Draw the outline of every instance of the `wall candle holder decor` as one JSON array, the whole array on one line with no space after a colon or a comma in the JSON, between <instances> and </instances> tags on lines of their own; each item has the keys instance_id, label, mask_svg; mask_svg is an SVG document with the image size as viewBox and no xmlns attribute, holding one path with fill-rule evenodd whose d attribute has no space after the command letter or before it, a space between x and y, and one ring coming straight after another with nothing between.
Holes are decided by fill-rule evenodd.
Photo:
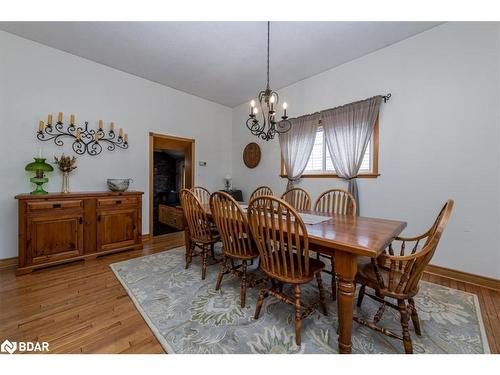
<instances>
[{"instance_id":1,"label":"wall candle holder decor","mask_svg":"<svg viewBox=\"0 0 500 375\"><path fill-rule=\"evenodd\" d=\"M84 122L84 126L79 126L75 125L75 115L70 115L70 124L66 126L63 123L63 113L59 111L58 120L55 124L52 124L52 114L49 114L46 126L43 121L40 121L37 132L37 138L42 141L46 141L53 140L56 145L60 146L64 145L63 139L68 138L73 141L72 148L75 153L81 155L86 153L93 156L99 155L105 146L108 151L114 151L118 147L124 149L128 149L128 134L124 134L121 127L117 135L115 131L113 122L110 123L109 130L104 130L103 120L99 120L99 126L97 130L88 128L88 122Z\"/></svg>"}]
</instances>

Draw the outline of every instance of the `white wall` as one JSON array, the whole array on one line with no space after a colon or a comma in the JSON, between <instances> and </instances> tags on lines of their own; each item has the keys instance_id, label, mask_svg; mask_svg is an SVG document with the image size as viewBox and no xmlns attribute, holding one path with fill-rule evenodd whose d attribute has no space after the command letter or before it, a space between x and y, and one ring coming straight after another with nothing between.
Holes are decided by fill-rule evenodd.
<instances>
[{"instance_id":1,"label":"white wall","mask_svg":"<svg viewBox=\"0 0 500 375\"><path fill-rule=\"evenodd\" d=\"M380 136L379 179L359 179L361 213L365 216L400 219L408 222L407 234L419 234L431 224L440 208L449 197L455 199L455 211L432 263L455 269L500 279L499 220L499 33L498 23L448 23L333 69L279 90L280 98L288 102L291 117L313 112L380 94L392 93L391 101L382 106L380 120ZM284 189L287 182L279 177L280 159L278 141L266 143L250 135L244 124L248 114L248 103L233 109L233 184L244 191L246 197L257 185L267 184L280 194ZM314 201L321 191L337 186L346 187L345 183L336 179L304 179L299 185L310 192ZM242 161L242 150L249 141L257 141L263 148L261 164L252 170L245 167Z\"/></svg>"},{"instance_id":2,"label":"white wall","mask_svg":"<svg viewBox=\"0 0 500 375\"><path fill-rule=\"evenodd\" d=\"M0 32L0 177L0 259L17 256L17 207L14 195L33 190L24 167L37 152L39 145L43 146L43 153L50 162L54 155L60 155L64 149L51 143L35 140L35 129L40 119L46 120L46 114L62 111L66 114L74 113L79 121L88 120L92 127L97 127L97 120L111 121L128 132L130 145L129 150L104 151L98 156L79 156L76 169L70 176L70 186L73 191L106 190L106 179L111 177L135 179L130 189L146 192L143 199L143 233L148 233L149 203L148 191L149 155L148 135L150 131L196 139L196 182L212 189L221 188L224 176L231 171L231 109L110 68L18 37L8 33ZM55 171L49 177L48 191L61 191L61 172ZM199 160L207 161L207 167L198 167Z\"/></svg>"}]
</instances>

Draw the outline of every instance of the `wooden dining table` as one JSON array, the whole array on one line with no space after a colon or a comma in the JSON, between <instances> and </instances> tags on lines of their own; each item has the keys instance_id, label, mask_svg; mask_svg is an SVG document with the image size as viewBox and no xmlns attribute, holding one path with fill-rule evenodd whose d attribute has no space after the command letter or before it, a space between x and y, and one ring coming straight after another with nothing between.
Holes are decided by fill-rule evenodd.
<instances>
[{"instance_id":1,"label":"wooden dining table","mask_svg":"<svg viewBox=\"0 0 500 375\"><path fill-rule=\"evenodd\" d=\"M397 236L406 228L406 222L376 218L328 214L312 211L298 211L302 213L328 217L328 219L319 223L306 225L309 239L310 249L323 254L335 256L335 271L338 277L338 284L337 303L339 323L338 332L338 347L339 353L352 353L352 340L353 310L356 287L355 282L359 257L377 258L392 241ZM186 249L190 244L190 236L187 229L185 235ZM211 217L210 206L203 205L207 215Z\"/></svg>"}]
</instances>

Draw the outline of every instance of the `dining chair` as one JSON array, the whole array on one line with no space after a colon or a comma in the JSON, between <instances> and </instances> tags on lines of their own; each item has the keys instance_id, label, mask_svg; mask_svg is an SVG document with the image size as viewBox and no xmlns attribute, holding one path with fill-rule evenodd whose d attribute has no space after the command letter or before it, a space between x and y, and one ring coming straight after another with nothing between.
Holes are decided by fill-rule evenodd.
<instances>
[{"instance_id":1,"label":"dining chair","mask_svg":"<svg viewBox=\"0 0 500 375\"><path fill-rule=\"evenodd\" d=\"M341 189L331 189L322 193L315 202L314 211L330 214L356 216L357 210L356 202L353 196L348 191ZM317 251L317 260L321 257L329 259L331 264L331 271L326 269L322 272L329 273L332 277L331 282L332 298L335 302L337 294L337 278L335 272L335 258L332 256L321 254Z\"/></svg>"},{"instance_id":2,"label":"dining chair","mask_svg":"<svg viewBox=\"0 0 500 375\"><path fill-rule=\"evenodd\" d=\"M203 205L209 205L209 202L211 194L206 188L199 186L195 187L194 186L191 190L200 201Z\"/></svg>"},{"instance_id":3,"label":"dining chair","mask_svg":"<svg viewBox=\"0 0 500 375\"><path fill-rule=\"evenodd\" d=\"M240 293L240 303L242 308L245 307L246 295L246 291L247 287L253 287L262 281L255 278L256 277L247 278L247 273L248 261L258 258L259 253L251 235L246 214L234 198L226 192L215 192L210 199L210 206L213 217L220 234L223 246L224 259L221 263L215 289L219 291L224 275L231 273L241 278ZM235 264L236 260L240 264Z\"/></svg>"},{"instance_id":4,"label":"dining chair","mask_svg":"<svg viewBox=\"0 0 500 375\"><path fill-rule=\"evenodd\" d=\"M306 211L311 209L311 199L308 193L304 190L300 188L292 188L284 193L280 198L288 203L297 210L302 211Z\"/></svg>"},{"instance_id":5,"label":"dining chair","mask_svg":"<svg viewBox=\"0 0 500 375\"><path fill-rule=\"evenodd\" d=\"M254 190L250 196L249 201L250 201L254 198L266 195L270 195L270 196L274 195L272 189L266 186L260 186Z\"/></svg>"},{"instance_id":6,"label":"dining chair","mask_svg":"<svg viewBox=\"0 0 500 375\"><path fill-rule=\"evenodd\" d=\"M214 254L214 246L220 239L220 235L214 229L202 204L193 192L187 189L182 189L180 194L181 198L181 203L189 231L191 242L191 246L186 249L186 260L185 269L189 267L193 257L198 255L202 257L202 281L206 276L206 272L208 261L208 251L210 250L213 258L216 260ZM197 246L201 252L194 253Z\"/></svg>"},{"instance_id":7,"label":"dining chair","mask_svg":"<svg viewBox=\"0 0 500 375\"><path fill-rule=\"evenodd\" d=\"M358 272L355 279L361 286L358 296L357 306L361 307L364 296L368 296L381 304L374 316L373 321L368 321L358 317L352 318L357 322L386 335L403 341L405 353L409 354L414 353L409 328L410 317L416 334L421 336L421 329L414 298L418 293L420 281L425 268L432 258L435 252L448 221L454 204L453 200L448 200L443 207L431 228L423 234L415 237L396 237L386 250L378 258L358 263ZM402 337L385 328L376 325L381 319L386 307L390 307L399 311L402 330ZM367 287L374 290L375 294L370 294L365 291ZM385 298L396 299L396 303L389 302ZM399 244L399 250L395 250L395 244Z\"/></svg>"},{"instance_id":8,"label":"dining chair","mask_svg":"<svg viewBox=\"0 0 500 375\"><path fill-rule=\"evenodd\" d=\"M283 200L272 196L255 197L249 204L248 211L249 225L260 255L260 267L269 278L272 283L261 288L256 307L254 319L258 319L264 301L270 294L281 301L294 306L295 310L295 341L297 345L301 345L301 332L302 320L308 316L318 307L318 303L305 307L301 299L301 285L306 284L316 278L319 291L319 302L325 315L327 315L321 273L324 268L324 263L309 256L309 243L307 229L301 217L293 207ZM287 296L283 291L283 284L293 284L294 297Z\"/></svg>"}]
</instances>

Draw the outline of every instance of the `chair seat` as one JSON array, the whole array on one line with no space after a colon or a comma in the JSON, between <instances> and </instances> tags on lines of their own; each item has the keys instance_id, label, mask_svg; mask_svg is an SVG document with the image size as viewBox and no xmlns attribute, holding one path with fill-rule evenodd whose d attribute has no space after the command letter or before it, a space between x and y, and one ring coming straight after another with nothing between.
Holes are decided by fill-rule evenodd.
<instances>
[{"instance_id":1,"label":"chair seat","mask_svg":"<svg viewBox=\"0 0 500 375\"><path fill-rule=\"evenodd\" d=\"M289 277L283 277L276 274L271 271L264 268L262 264L260 265L265 273L272 278L281 282L293 284L302 284L310 282L314 278L317 273L322 271L325 267L325 265L322 261L309 257L309 273L298 278L299 272L297 265L298 259L296 253L293 253L294 263L294 272L295 276L292 280L292 273L290 268L287 273ZM290 267L288 263L288 255L287 258L287 266Z\"/></svg>"},{"instance_id":2,"label":"chair seat","mask_svg":"<svg viewBox=\"0 0 500 375\"><path fill-rule=\"evenodd\" d=\"M370 258L360 258L358 261L358 271L356 277L356 281L361 284L363 284L377 291L383 295L394 298L399 298L403 297L403 293L397 294L380 288L374 268ZM379 270L386 288L387 288L389 281L389 271L386 267L379 266ZM403 275L402 272L398 272L394 272L392 284L394 286L398 285ZM404 298L410 298L418 293L418 286L415 290L409 293L404 293Z\"/></svg>"}]
</instances>

